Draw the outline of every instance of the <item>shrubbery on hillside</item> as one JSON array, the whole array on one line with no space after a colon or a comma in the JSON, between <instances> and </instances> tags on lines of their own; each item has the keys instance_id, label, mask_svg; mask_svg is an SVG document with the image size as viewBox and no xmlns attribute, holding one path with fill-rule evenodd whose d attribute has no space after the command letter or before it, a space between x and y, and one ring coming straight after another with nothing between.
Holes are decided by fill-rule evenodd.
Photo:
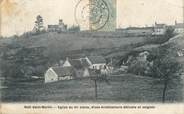
<instances>
[{"instance_id":1,"label":"shrubbery on hillside","mask_svg":"<svg viewBox=\"0 0 184 114\"><path fill-rule=\"evenodd\" d=\"M31 48L21 47L17 47L13 49L6 48L10 51L6 51L3 53L1 67L2 75L7 79L21 80L24 79L31 78L31 76L42 76L47 68L48 57L44 56L42 52L43 52L44 48Z\"/></svg>"}]
</instances>

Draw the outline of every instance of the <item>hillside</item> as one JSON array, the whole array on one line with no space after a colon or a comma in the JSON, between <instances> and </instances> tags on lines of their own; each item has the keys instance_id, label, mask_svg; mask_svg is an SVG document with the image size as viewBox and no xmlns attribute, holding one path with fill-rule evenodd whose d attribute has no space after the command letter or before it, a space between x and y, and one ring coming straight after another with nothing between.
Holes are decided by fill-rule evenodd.
<instances>
[{"instance_id":1,"label":"hillside","mask_svg":"<svg viewBox=\"0 0 184 114\"><path fill-rule=\"evenodd\" d=\"M79 50L83 49L104 48L108 48L119 47L124 45L137 43L142 42L146 38L142 37L126 37L118 38L120 37L115 38L114 36L113 38L107 37L109 38L103 37L95 37L92 35L86 35L82 33L60 33L62 34L54 33L46 33L39 35L35 35L23 40L24 39L19 39L27 46L34 46L32 47L42 46L50 48L54 48L53 49L57 47L58 48L61 50Z\"/></svg>"},{"instance_id":2,"label":"hillside","mask_svg":"<svg viewBox=\"0 0 184 114\"><path fill-rule=\"evenodd\" d=\"M164 44L174 43L175 45L176 46L181 49L184 49L184 34L179 34L181 35L178 35L172 38L167 42Z\"/></svg>"},{"instance_id":3,"label":"hillside","mask_svg":"<svg viewBox=\"0 0 184 114\"><path fill-rule=\"evenodd\" d=\"M124 49L130 45L139 44L143 43L147 37L128 37L116 35L115 33L111 33L107 32L107 34L103 33L102 34L98 33L82 33L84 32L76 33L57 33L52 32L48 33L44 33L37 35L32 35L28 37L22 36L18 38L12 38L8 40L7 39L1 40L1 46L3 41L6 44L15 45L14 47L17 45L21 45L25 47L30 48L44 47L46 56L53 60L51 61L57 60L63 58L63 59L67 56L83 56L91 54L96 55L108 55L106 54L116 51L114 50ZM9 41L8 43L6 42Z\"/></svg>"}]
</instances>

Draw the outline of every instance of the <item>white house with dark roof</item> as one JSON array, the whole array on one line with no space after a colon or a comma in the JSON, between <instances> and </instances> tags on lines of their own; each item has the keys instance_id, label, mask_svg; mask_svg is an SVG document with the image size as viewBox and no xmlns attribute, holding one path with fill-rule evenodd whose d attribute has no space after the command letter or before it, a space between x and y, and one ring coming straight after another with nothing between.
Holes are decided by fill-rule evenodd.
<instances>
[{"instance_id":1,"label":"white house with dark roof","mask_svg":"<svg viewBox=\"0 0 184 114\"><path fill-rule=\"evenodd\" d=\"M89 56L89 57L77 59L71 59L67 58L64 62L62 66L58 66L49 68L46 72L45 75L45 83L55 82L61 80L69 80L77 78L81 78L95 76L102 74L107 74L108 70L106 63L106 60L101 56Z\"/></svg>"},{"instance_id":2,"label":"white house with dark roof","mask_svg":"<svg viewBox=\"0 0 184 114\"><path fill-rule=\"evenodd\" d=\"M54 82L61 80L70 80L76 78L76 75L73 67L52 67L48 69L45 74L45 83L49 83Z\"/></svg>"},{"instance_id":3,"label":"white house with dark roof","mask_svg":"<svg viewBox=\"0 0 184 114\"><path fill-rule=\"evenodd\" d=\"M88 56L90 57L86 57L86 59L89 64L89 68L92 69L100 70L105 68L106 66L106 61L104 57L100 56Z\"/></svg>"},{"instance_id":4,"label":"white house with dark roof","mask_svg":"<svg viewBox=\"0 0 184 114\"><path fill-rule=\"evenodd\" d=\"M165 24L159 24L156 22L155 21L154 32L151 34L156 35L164 35L165 31L166 31L167 25Z\"/></svg>"}]
</instances>

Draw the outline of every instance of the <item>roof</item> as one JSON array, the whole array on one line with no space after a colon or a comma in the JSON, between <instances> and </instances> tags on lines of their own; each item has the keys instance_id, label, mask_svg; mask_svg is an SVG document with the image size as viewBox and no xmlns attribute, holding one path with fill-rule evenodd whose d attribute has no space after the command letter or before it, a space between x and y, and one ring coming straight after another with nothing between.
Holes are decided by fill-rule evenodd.
<instances>
[{"instance_id":1,"label":"roof","mask_svg":"<svg viewBox=\"0 0 184 114\"><path fill-rule=\"evenodd\" d=\"M83 66L80 60L75 60L69 59L70 64L75 68L78 69L82 69L83 67Z\"/></svg>"},{"instance_id":2,"label":"roof","mask_svg":"<svg viewBox=\"0 0 184 114\"><path fill-rule=\"evenodd\" d=\"M104 57L100 56L89 56L88 59L93 63L91 64L95 64L106 63L106 61Z\"/></svg>"},{"instance_id":3,"label":"roof","mask_svg":"<svg viewBox=\"0 0 184 114\"><path fill-rule=\"evenodd\" d=\"M83 67L89 67L90 66L86 59L81 59L81 64L82 62Z\"/></svg>"},{"instance_id":4,"label":"roof","mask_svg":"<svg viewBox=\"0 0 184 114\"><path fill-rule=\"evenodd\" d=\"M70 75L74 76L75 72L73 68L74 67L52 67L53 71L59 76L57 77L64 77Z\"/></svg>"}]
</instances>

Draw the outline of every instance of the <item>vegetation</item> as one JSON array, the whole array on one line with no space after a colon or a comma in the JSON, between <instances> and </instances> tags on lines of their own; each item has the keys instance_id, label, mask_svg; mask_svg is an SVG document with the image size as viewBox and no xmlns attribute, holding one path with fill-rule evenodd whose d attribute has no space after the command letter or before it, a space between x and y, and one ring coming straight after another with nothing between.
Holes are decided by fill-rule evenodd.
<instances>
[{"instance_id":1,"label":"vegetation","mask_svg":"<svg viewBox=\"0 0 184 114\"><path fill-rule=\"evenodd\" d=\"M134 73L132 74L140 75L144 76L148 74L147 73L149 69L149 62L147 61L142 61L135 59L130 63L128 70L129 73Z\"/></svg>"},{"instance_id":2,"label":"vegetation","mask_svg":"<svg viewBox=\"0 0 184 114\"><path fill-rule=\"evenodd\" d=\"M175 79L180 78L180 74L179 76L181 69L182 71L182 65L178 62L177 61L174 55L176 55L172 52L176 52L175 48L171 48L171 46L172 45L166 45L168 46L163 46L156 50L155 51L150 60L154 61L153 67L152 65L150 72L150 75L153 77L159 78L164 84L162 99L163 102L165 102L166 96L166 92L168 87L168 83L172 82ZM170 48L168 48L169 46Z\"/></svg>"},{"instance_id":3,"label":"vegetation","mask_svg":"<svg viewBox=\"0 0 184 114\"><path fill-rule=\"evenodd\" d=\"M80 30L80 26L73 26L75 25L71 26L68 30L70 32L79 32Z\"/></svg>"},{"instance_id":4,"label":"vegetation","mask_svg":"<svg viewBox=\"0 0 184 114\"><path fill-rule=\"evenodd\" d=\"M159 36L154 36L147 39L146 38L145 44L162 44L168 41L168 40L176 35L174 32L174 29L171 27L167 27L167 28L164 34Z\"/></svg>"},{"instance_id":5,"label":"vegetation","mask_svg":"<svg viewBox=\"0 0 184 114\"><path fill-rule=\"evenodd\" d=\"M164 87L163 88L162 101L165 102L168 85L174 81L172 80L177 80L181 81L180 76L180 71L182 71L182 65L177 61L176 56L177 49L171 44L167 44L169 45L164 45L151 51L146 61L139 60L138 57L132 57L131 61L129 64L128 72L132 73L137 75L148 76L159 79L163 83Z\"/></svg>"},{"instance_id":6,"label":"vegetation","mask_svg":"<svg viewBox=\"0 0 184 114\"><path fill-rule=\"evenodd\" d=\"M34 29L36 33L40 33L45 32L45 29L42 16L40 15L39 14L36 18Z\"/></svg>"},{"instance_id":7,"label":"vegetation","mask_svg":"<svg viewBox=\"0 0 184 114\"><path fill-rule=\"evenodd\" d=\"M18 80L31 79L31 76L42 76L45 71L47 67L46 68L47 62L47 57L44 56L42 52L43 52L43 48L33 48L19 47L19 46L15 48L17 49L11 49L11 51L6 51L3 53L1 67L2 75L8 80ZM10 48L6 49L9 50Z\"/></svg>"}]
</instances>

